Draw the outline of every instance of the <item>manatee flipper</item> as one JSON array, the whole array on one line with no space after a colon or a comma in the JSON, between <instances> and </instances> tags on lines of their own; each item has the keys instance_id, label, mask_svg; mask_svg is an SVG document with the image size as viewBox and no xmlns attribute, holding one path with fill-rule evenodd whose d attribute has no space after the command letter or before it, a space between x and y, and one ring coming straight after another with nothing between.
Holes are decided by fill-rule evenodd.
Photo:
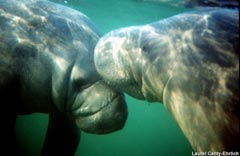
<instances>
[{"instance_id":1,"label":"manatee flipper","mask_svg":"<svg viewBox=\"0 0 240 156\"><path fill-rule=\"evenodd\" d=\"M80 131L77 127L73 118L63 113L58 112L54 112L49 114L49 122L46 136L41 155L45 156L60 155L69 156L73 156L80 140Z\"/></svg>"}]
</instances>

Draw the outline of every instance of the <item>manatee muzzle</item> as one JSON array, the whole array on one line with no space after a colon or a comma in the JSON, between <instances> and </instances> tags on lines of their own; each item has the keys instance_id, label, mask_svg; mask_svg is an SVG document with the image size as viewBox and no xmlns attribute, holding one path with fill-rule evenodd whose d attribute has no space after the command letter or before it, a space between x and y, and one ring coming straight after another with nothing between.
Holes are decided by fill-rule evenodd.
<instances>
[{"instance_id":1,"label":"manatee muzzle","mask_svg":"<svg viewBox=\"0 0 240 156\"><path fill-rule=\"evenodd\" d=\"M89 133L99 134L103 134L113 132L121 129L124 127L127 117L128 112L127 111L127 106L124 99L122 95L118 95L120 96L115 97L112 101L95 113L93 114L78 117L76 121L78 127L82 130Z\"/></svg>"},{"instance_id":2,"label":"manatee muzzle","mask_svg":"<svg viewBox=\"0 0 240 156\"><path fill-rule=\"evenodd\" d=\"M124 127L127 117L128 114L127 107L124 96L122 93L116 92L109 87L105 84L106 83L101 82L94 85L87 94L84 103L77 109L72 111L76 119L76 123L79 128L84 131L90 133L99 134L103 134L113 132L121 129Z\"/></svg>"}]
</instances>

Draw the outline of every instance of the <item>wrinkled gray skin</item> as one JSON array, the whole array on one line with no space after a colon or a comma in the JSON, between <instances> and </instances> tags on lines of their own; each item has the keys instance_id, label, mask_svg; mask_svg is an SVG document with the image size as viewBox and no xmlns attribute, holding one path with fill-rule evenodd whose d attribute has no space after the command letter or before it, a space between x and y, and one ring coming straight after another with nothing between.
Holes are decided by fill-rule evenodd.
<instances>
[{"instance_id":1,"label":"wrinkled gray skin","mask_svg":"<svg viewBox=\"0 0 240 156\"><path fill-rule=\"evenodd\" d=\"M239 150L239 34L239 22L238 11L227 10L223 9L209 9L181 14L162 20L158 22L142 26L136 26L124 28L110 32L100 39L95 50L94 59L97 70L107 83L116 89L125 92L134 97L140 99L144 99L151 102L156 101L163 103L172 115L191 144L194 150L199 151L234 151Z\"/></svg>"},{"instance_id":2,"label":"wrinkled gray skin","mask_svg":"<svg viewBox=\"0 0 240 156\"><path fill-rule=\"evenodd\" d=\"M112 132L121 129L124 125L127 115L127 109L123 94L114 91L104 83L96 71L93 60L93 54L94 48L99 38L99 34L93 23L84 15L72 9L47 1L21 0L0 0L0 74L1 126L1 141L5 142L1 146L3 154L5 150L9 155L16 155L14 148L14 126L16 115L23 114L28 114L36 112L50 113L49 125L43 149L42 155L73 155L78 144L80 135L78 128L86 132L99 134Z\"/></svg>"}]
</instances>

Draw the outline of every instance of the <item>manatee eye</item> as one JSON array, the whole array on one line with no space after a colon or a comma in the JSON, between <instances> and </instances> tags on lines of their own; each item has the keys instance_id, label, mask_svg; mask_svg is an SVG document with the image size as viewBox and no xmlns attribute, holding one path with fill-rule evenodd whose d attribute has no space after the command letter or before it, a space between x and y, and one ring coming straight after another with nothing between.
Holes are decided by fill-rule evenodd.
<instances>
[{"instance_id":1,"label":"manatee eye","mask_svg":"<svg viewBox=\"0 0 240 156\"><path fill-rule=\"evenodd\" d=\"M144 53L149 53L149 47L148 49L147 45L145 45L141 48Z\"/></svg>"}]
</instances>

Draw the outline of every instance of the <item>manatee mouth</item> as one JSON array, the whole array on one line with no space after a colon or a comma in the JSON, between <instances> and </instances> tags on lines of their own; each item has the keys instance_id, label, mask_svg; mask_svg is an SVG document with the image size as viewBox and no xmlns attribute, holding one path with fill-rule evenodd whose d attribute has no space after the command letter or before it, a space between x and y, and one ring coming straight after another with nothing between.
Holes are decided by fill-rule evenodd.
<instances>
[{"instance_id":1,"label":"manatee mouth","mask_svg":"<svg viewBox=\"0 0 240 156\"><path fill-rule=\"evenodd\" d=\"M127 117L128 112L127 111L127 107L125 102L122 96L115 96L110 103L107 104L103 107L102 107L97 111L91 114L83 115L84 116L79 116L76 121L78 127L82 130L89 133L99 134L103 134L113 132L121 129L124 127Z\"/></svg>"},{"instance_id":2,"label":"manatee mouth","mask_svg":"<svg viewBox=\"0 0 240 156\"><path fill-rule=\"evenodd\" d=\"M103 134L108 133L122 129L125 124L127 117L128 112L127 110L127 106L125 100L124 95L121 93L116 92L109 87L108 87L105 83L101 82L92 87L87 94L80 98L86 97L84 98L84 103L76 109L75 109L71 111L72 113L75 117L77 126L82 130L89 133L99 134Z\"/></svg>"},{"instance_id":3,"label":"manatee mouth","mask_svg":"<svg viewBox=\"0 0 240 156\"><path fill-rule=\"evenodd\" d=\"M111 105L111 103L112 105L115 99L116 101L117 97L118 99L120 95L116 95L114 96L107 99L109 100L105 100L107 101L100 103L102 104L97 105L97 107L91 106L93 107L89 106L84 106L84 104L79 108L72 110L72 113L77 116L82 118L91 116L103 110L104 109L106 108L104 107L110 107Z\"/></svg>"}]
</instances>

